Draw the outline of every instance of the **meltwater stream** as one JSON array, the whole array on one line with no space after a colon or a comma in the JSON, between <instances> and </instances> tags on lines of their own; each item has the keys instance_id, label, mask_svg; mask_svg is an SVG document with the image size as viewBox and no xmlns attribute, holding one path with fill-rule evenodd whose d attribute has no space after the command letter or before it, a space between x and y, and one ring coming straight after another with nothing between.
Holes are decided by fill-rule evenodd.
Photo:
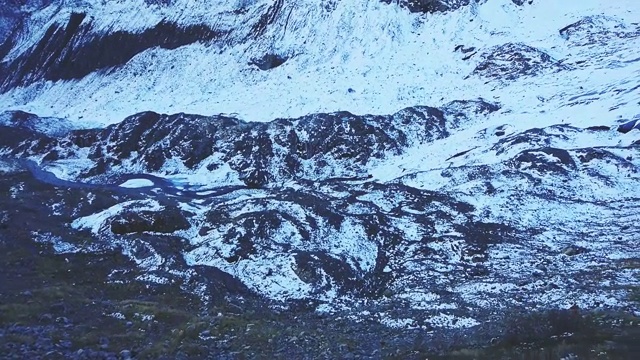
<instances>
[{"instance_id":1,"label":"meltwater stream","mask_svg":"<svg viewBox=\"0 0 640 360\"><path fill-rule=\"evenodd\" d=\"M58 177L52 172L45 170L33 160L19 160L19 165L27 169L35 179L44 183L58 187L109 190L127 194L138 193L152 193L156 194L159 192L169 196L194 199L202 199L220 196L239 190L248 188L244 186L237 185L216 187L205 191L201 189L193 190L186 188L179 188L172 182L163 178L149 174L123 174L113 181L113 183L100 184L65 180ZM137 187L123 187L121 185L130 180L140 180L138 179L149 180L153 185Z\"/></svg>"}]
</instances>

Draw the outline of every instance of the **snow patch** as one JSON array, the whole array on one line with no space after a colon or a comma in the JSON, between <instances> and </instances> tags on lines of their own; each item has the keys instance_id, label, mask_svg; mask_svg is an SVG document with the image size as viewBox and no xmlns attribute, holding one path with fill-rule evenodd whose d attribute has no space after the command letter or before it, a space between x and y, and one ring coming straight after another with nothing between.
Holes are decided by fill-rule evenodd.
<instances>
[{"instance_id":1,"label":"snow patch","mask_svg":"<svg viewBox=\"0 0 640 360\"><path fill-rule=\"evenodd\" d=\"M150 187L154 185L154 182L148 179L130 179L119 185L120 187L129 188L135 188Z\"/></svg>"}]
</instances>

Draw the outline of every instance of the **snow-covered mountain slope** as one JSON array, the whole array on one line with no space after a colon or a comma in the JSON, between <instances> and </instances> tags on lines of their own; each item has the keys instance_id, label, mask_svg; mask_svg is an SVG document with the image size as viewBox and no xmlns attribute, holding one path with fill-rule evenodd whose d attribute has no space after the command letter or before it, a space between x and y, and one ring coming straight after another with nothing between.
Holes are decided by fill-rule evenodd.
<instances>
[{"instance_id":1,"label":"snow-covered mountain slope","mask_svg":"<svg viewBox=\"0 0 640 360\"><path fill-rule=\"evenodd\" d=\"M279 117L299 117L310 113L348 110L356 114L390 114L408 106L444 104L453 100L484 97L517 109L524 102L531 104L561 94L572 98L616 83L608 76L610 64L602 63L592 52L604 51L595 44L587 45L573 42L591 32L631 33L637 31L637 1L623 0L614 3L597 0L562 2L542 0L520 6L509 0L494 0L472 4L451 12L429 14L411 13L396 5L373 1L269 1L211 2L175 1L170 3L127 0L123 1L53 2L25 20L25 28L3 60L3 93L0 97L0 107L71 119L87 126L112 123L134 113L150 110L163 113L236 114L245 120L266 121ZM485 57L509 43L527 45L547 54L551 59L575 70L558 81L556 76L522 79L507 89L482 77L470 76ZM249 63L267 54L277 55L287 59L282 65L264 72ZM592 25L583 25L568 41L558 30L592 15L599 19ZM598 65L585 71L583 61L599 61ZM622 63L633 58L608 59ZM618 46L634 46L628 41L622 41ZM574 86L581 83L585 92Z\"/></svg>"},{"instance_id":2,"label":"snow-covered mountain slope","mask_svg":"<svg viewBox=\"0 0 640 360\"><path fill-rule=\"evenodd\" d=\"M28 126L14 120L1 123L0 150L9 160L6 174L26 170L39 181L84 193L88 200L105 191L103 200L77 204L59 193L51 197L51 212L69 225L65 231L93 239L90 244L74 242L42 227L33 236L63 252L120 249L142 269L141 281L160 282L184 281L186 289L212 300L222 279L194 276L206 267L230 276L251 292L283 306L300 300L318 312L347 312L347 317L372 319L389 326L464 328L499 319L511 309L582 308L607 307L639 311L628 292L639 283L640 131L633 122L640 120L640 5L634 1L536 1L519 5L507 0L489 0L442 13L417 14L397 5L372 1L248 2L200 5L177 2L167 5L128 1L56 5L55 17L17 40L3 62L5 94L0 95L0 107L65 118L77 128L111 124L103 128L48 132L32 117ZM29 50L42 39L39 30L65 35L70 15L82 35L73 35L53 62ZM104 59L85 49L112 49L114 30L140 34L137 45ZM76 50L92 59L73 74ZM153 35L160 21L173 37L159 39ZM32 25L43 18L52 5L31 17ZM6 195L18 197L22 188L18 183ZM105 36L82 43L102 31Z\"/></svg>"}]
</instances>

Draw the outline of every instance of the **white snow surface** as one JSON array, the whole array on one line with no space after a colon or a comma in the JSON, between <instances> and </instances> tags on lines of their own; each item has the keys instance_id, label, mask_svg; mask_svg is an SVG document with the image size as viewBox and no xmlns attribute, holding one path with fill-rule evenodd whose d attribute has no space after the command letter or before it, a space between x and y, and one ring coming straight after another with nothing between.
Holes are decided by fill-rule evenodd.
<instances>
[{"instance_id":1,"label":"white snow surface","mask_svg":"<svg viewBox=\"0 0 640 360\"><path fill-rule=\"evenodd\" d=\"M558 30L587 16L604 14L631 27L639 20L640 2L633 0L572 0L568 1L536 0L530 5L518 7L509 0L490 0L448 13L428 15L412 14L404 9L377 1L361 0L331 2L333 9L318 5L318 1L300 0L286 5L262 37L226 46L195 44L172 50L153 48L137 55L126 64L108 75L93 73L80 80L39 83L0 94L0 109L15 109L73 120L77 126L94 126L118 122L128 115L148 110L164 113L182 112L204 114L233 113L246 120L267 121L279 117L296 117L311 113L344 110L357 114L387 114L418 104L437 105L458 99L486 98L501 102L506 110L522 109L525 103L530 106L522 121L536 117L540 97L557 104L590 91L599 92L630 81L628 74L638 71L639 64L631 65L635 70L622 73L601 63L589 69L574 71L560 82L555 74L523 80L506 88L469 75L477 64L477 56L465 62L461 53L452 51L456 45L474 46L483 51L509 42L526 44L543 50L557 60L594 60L561 37ZM95 29L141 31L164 19L184 24L203 23L219 29L232 29L241 38L271 2L266 0L232 2L180 0L169 6L147 5L141 0L100 1L68 2L60 8L43 10L41 23L9 57L15 56L34 43L52 22L64 23L71 11L85 10ZM259 58L268 51L291 57L284 65L268 71L261 71L247 65L251 58ZM609 116L628 116L627 110L620 108L611 112ZM233 15L230 11L244 6L248 9L246 15ZM591 118L601 114L585 109L584 115ZM624 65L625 57L614 60Z\"/></svg>"},{"instance_id":2,"label":"white snow surface","mask_svg":"<svg viewBox=\"0 0 640 360\"><path fill-rule=\"evenodd\" d=\"M9 174L13 173L17 170L19 169L14 163L5 159L0 158L0 174Z\"/></svg>"},{"instance_id":3,"label":"white snow surface","mask_svg":"<svg viewBox=\"0 0 640 360\"><path fill-rule=\"evenodd\" d=\"M130 179L126 181L119 185L120 187L129 188L134 188L149 187L154 185L153 181L152 181L148 179Z\"/></svg>"}]
</instances>

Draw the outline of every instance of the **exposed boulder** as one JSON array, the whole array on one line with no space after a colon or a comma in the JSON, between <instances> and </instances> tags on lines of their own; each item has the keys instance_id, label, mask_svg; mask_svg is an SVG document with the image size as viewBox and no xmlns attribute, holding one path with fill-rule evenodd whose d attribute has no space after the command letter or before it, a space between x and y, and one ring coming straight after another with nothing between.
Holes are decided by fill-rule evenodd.
<instances>
[{"instance_id":1,"label":"exposed boulder","mask_svg":"<svg viewBox=\"0 0 640 360\"><path fill-rule=\"evenodd\" d=\"M381 0L386 3L396 3L412 12L428 13L441 12L452 10L468 5L472 1L479 1L477 0Z\"/></svg>"},{"instance_id":2,"label":"exposed boulder","mask_svg":"<svg viewBox=\"0 0 640 360\"><path fill-rule=\"evenodd\" d=\"M571 245L563 249L562 253L568 256L573 256L581 254L588 252L588 249L585 248L580 246L575 245Z\"/></svg>"},{"instance_id":3,"label":"exposed boulder","mask_svg":"<svg viewBox=\"0 0 640 360\"><path fill-rule=\"evenodd\" d=\"M266 170L262 169L251 169L241 176L241 179L245 184L248 188L254 189L258 189L263 187L268 184L270 179L269 174Z\"/></svg>"},{"instance_id":4,"label":"exposed boulder","mask_svg":"<svg viewBox=\"0 0 640 360\"><path fill-rule=\"evenodd\" d=\"M398 2L401 6L406 7L409 11L414 12L418 12L429 13L446 11L451 9L451 5L458 3L458 1L436 0L404 0ZM459 1L465 5L466 5L470 2L467 0ZM391 2L391 0L387 0L386 2Z\"/></svg>"},{"instance_id":5,"label":"exposed boulder","mask_svg":"<svg viewBox=\"0 0 640 360\"><path fill-rule=\"evenodd\" d=\"M284 64L288 59L277 54L265 54L262 58L256 59L251 59L248 65L254 65L260 69L264 71L272 69Z\"/></svg>"},{"instance_id":6,"label":"exposed boulder","mask_svg":"<svg viewBox=\"0 0 640 360\"><path fill-rule=\"evenodd\" d=\"M472 46L467 48L463 45L458 45L454 48L454 52L460 51L461 53L466 54L470 52L472 52L476 50L476 48Z\"/></svg>"},{"instance_id":7,"label":"exposed boulder","mask_svg":"<svg viewBox=\"0 0 640 360\"><path fill-rule=\"evenodd\" d=\"M617 131L621 133L627 133L634 129L636 129L640 130L640 120L636 119L634 119L618 126Z\"/></svg>"},{"instance_id":8,"label":"exposed boulder","mask_svg":"<svg viewBox=\"0 0 640 360\"><path fill-rule=\"evenodd\" d=\"M423 13L430 13L450 11L475 3L484 2L488 0L380 0L385 3L395 3L407 9L412 12ZM521 6L525 4L532 4L534 0L511 0L515 4Z\"/></svg>"},{"instance_id":9,"label":"exposed boulder","mask_svg":"<svg viewBox=\"0 0 640 360\"><path fill-rule=\"evenodd\" d=\"M472 74L488 79L497 81L514 80L524 76L530 76L539 74L546 71L557 71L565 69L566 67L541 50L535 48L521 43L509 43L495 47L486 52L482 56L482 61L477 65Z\"/></svg>"},{"instance_id":10,"label":"exposed boulder","mask_svg":"<svg viewBox=\"0 0 640 360\"><path fill-rule=\"evenodd\" d=\"M586 130L591 131L605 132L610 130L611 128L608 126L602 125L598 125L600 126L595 126L587 127Z\"/></svg>"}]
</instances>

